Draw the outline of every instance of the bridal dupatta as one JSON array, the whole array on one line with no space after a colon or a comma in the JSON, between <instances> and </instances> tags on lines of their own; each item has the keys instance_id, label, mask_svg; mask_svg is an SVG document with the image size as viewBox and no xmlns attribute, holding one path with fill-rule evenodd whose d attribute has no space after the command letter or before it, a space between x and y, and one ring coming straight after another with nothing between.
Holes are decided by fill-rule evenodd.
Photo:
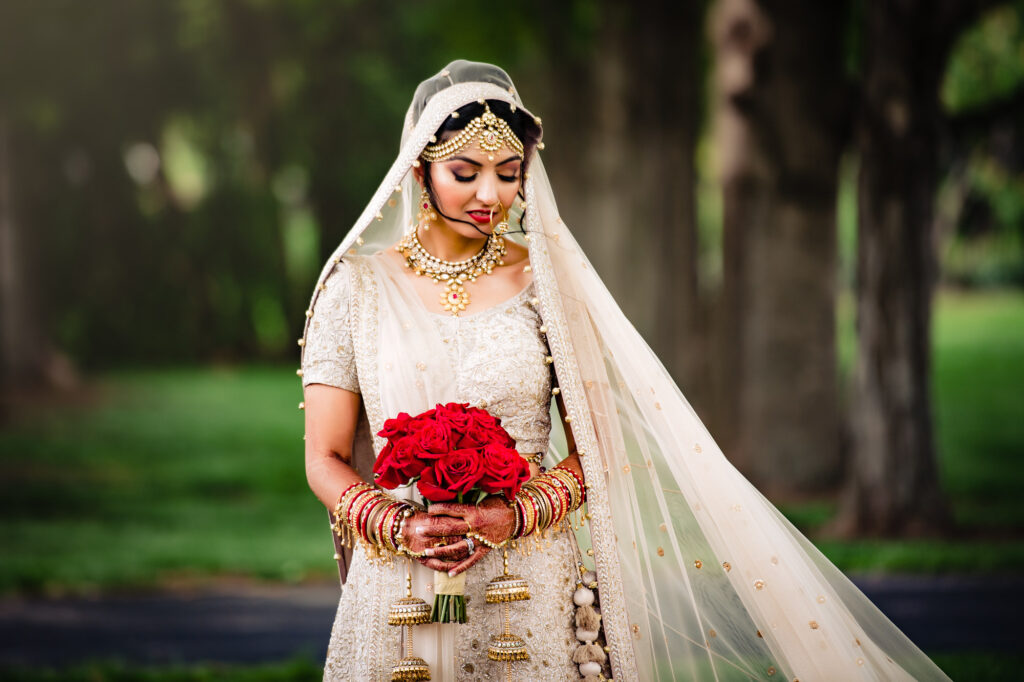
<instances>
[{"instance_id":1,"label":"bridal dupatta","mask_svg":"<svg viewBox=\"0 0 1024 682\"><path fill-rule=\"evenodd\" d=\"M589 523L578 534L581 546L593 548L604 629L615 680L944 680L948 678L730 464L655 354L625 317L559 215L543 164L535 151L525 182L526 211L522 222L538 299L556 374L585 475ZM502 100L524 108L511 81L501 68L459 60L421 84L407 113L400 151L378 190L322 272L310 308L338 262L354 255L353 264L395 244L413 225L420 189L411 172L412 165L447 116L458 107L482 98ZM372 307L381 324L376 340L356 347L365 414L371 434L399 410L414 412L444 401L444 379L415 369L417 360L406 359L400 394L384 380L381 367L396 358L396 343L409 348L402 334L429 337L430 321L403 318L381 292L362 291L352 301ZM377 436L356 438L355 464L365 474L384 442ZM355 309L353 324L371 314ZM374 279L365 279L352 285L371 287Z\"/></svg>"}]
</instances>

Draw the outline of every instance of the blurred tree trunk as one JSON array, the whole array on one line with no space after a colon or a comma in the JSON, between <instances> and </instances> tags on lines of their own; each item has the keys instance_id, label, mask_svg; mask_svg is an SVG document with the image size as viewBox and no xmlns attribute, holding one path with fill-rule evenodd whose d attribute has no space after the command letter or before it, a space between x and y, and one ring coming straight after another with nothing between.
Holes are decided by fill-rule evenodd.
<instances>
[{"instance_id":1,"label":"blurred tree trunk","mask_svg":"<svg viewBox=\"0 0 1024 682\"><path fill-rule=\"evenodd\" d=\"M15 206L16 156L14 126L4 112L0 110L0 390L46 388L71 389L77 385L77 375L69 360L55 350L46 332L37 296L31 277L33 256L32 231L25 229L25 224Z\"/></svg>"},{"instance_id":2,"label":"blurred tree trunk","mask_svg":"<svg viewBox=\"0 0 1024 682\"><path fill-rule=\"evenodd\" d=\"M615 2L600 3L600 23L583 54L575 53L561 31L551 33L546 48L549 52L548 91L542 102L551 175L566 220L628 317L640 329L699 410L707 381L701 306L698 294L698 260L695 199L695 153L700 114L703 3L676 3L662 0L644 4L641 11ZM571 9L555 5L545 8L548 27L563 26Z\"/></svg>"},{"instance_id":3,"label":"blurred tree trunk","mask_svg":"<svg viewBox=\"0 0 1024 682\"><path fill-rule=\"evenodd\" d=\"M717 330L718 439L729 456L758 486L775 494L814 492L834 487L841 471L834 309L836 292L836 204L838 165L849 127L845 110L849 94L842 63L843 27L846 11L844 2L717 0L710 28L715 48L716 137L724 199L723 280Z\"/></svg>"},{"instance_id":4,"label":"blurred tree trunk","mask_svg":"<svg viewBox=\"0 0 1024 682\"><path fill-rule=\"evenodd\" d=\"M987 3L958 0L881 0L865 5L865 63L857 142L860 156L857 291L858 348L853 382L852 425L852 472L838 529L857 534L916 534L940 530L948 521L948 510L938 482L931 400L931 305L937 273L933 228L942 117L939 90L949 51L957 35Z\"/></svg>"}]
</instances>

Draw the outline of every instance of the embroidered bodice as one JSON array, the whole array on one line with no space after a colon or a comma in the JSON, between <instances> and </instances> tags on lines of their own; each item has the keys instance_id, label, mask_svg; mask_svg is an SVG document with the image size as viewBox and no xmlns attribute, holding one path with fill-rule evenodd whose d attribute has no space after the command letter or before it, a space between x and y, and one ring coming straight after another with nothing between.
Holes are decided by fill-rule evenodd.
<instances>
[{"instance_id":1,"label":"embroidered bodice","mask_svg":"<svg viewBox=\"0 0 1024 682\"><path fill-rule=\"evenodd\" d=\"M525 454L547 451L550 427L551 366L544 361L549 351L540 330L540 318L532 303L534 286L532 282L515 296L495 306L456 317L446 313L428 313L439 331L451 365L455 370L455 394L449 400L482 407L501 420L502 424L516 442L517 450ZM352 300L351 281L346 272L347 264L342 263L335 267L317 301L306 337L303 359L303 385L322 383L361 393L360 382L367 380L358 374L349 317ZM373 340L365 339L370 347L374 347Z\"/></svg>"}]
</instances>

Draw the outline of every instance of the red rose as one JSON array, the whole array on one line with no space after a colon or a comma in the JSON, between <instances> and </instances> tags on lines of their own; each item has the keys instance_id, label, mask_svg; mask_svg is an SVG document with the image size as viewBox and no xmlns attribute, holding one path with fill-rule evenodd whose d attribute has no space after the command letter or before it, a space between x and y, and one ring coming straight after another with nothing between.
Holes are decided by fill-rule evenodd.
<instances>
[{"instance_id":1,"label":"red rose","mask_svg":"<svg viewBox=\"0 0 1024 682\"><path fill-rule=\"evenodd\" d=\"M487 434L482 441L484 443L498 442L512 448L515 446L515 442L501 425L500 419L483 410L471 408L471 413L473 424L470 428L479 429L478 433L482 432Z\"/></svg>"},{"instance_id":2,"label":"red rose","mask_svg":"<svg viewBox=\"0 0 1024 682\"><path fill-rule=\"evenodd\" d=\"M391 443L387 443L381 451L376 459L373 469L376 481L382 488L393 489L399 487L407 482L408 479L403 480L402 475L398 468L393 464L393 447Z\"/></svg>"},{"instance_id":3,"label":"red rose","mask_svg":"<svg viewBox=\"0 0 1024 682\"><path fill-rule=\"evenodd\" d=\"M424 470L418 484L418 489L425 498L435 502L454 499L457 495L469 493L480 481L484 474L484 462L479 452L472 449L459 449L451 452L437 460L433 466Z\"/></svg>"},{"instance_id":4,"label":"red rose","mask_svg":"<svg viewBox=\"0 0 1024 682\"><path fill-rule=\"evenodd\" d=\"M420 475L428 464L421 447L414 436L406 436L393 443L389 443L383 448L374 465L373 470L377 475L376 480L381 487L391 489L407 485L410 480Z\"/></svg>"},{"instance_id":5,"label":"red rose","mask_svg":"<svg viewBox=\"0 0 1024 682\"><path fill-rule=\"evenodd\" d=\"M497 443L490 443L483 448L484 474L480 481L480 486L484 491L494 494L504 494L507 499L512 500L519 491L522 484L528 480L530 476L529 464L517 451Z\"/></svg>"},{"instance_id":6,"label":"red rose","mask_svg":"<svg viewBox=\"0 0 1024 682\"><path fill-rule=\"evenodd\" d=\"M448 453L451 449L451 429L446 425L431 421L423 426L415 435L425 452L425 456L436 459L436 457Z\"/></svg>"},{"instance_id":7,"label":"red rose","mask_svg":"<svg viewBox=\"0 0 1024 682\"><path fill-rule=\"evenodd\" d=\"M435 420L439 423L447 425L453 433L460 433L464 431L472 419L467 412L468 403L449 403L446 405L436 408Z\"/></svg>"},{"instance_id":8,"label":"red rose","mask_svg":"<svg viewBox=\"0 0 1024 682\"><path fill-rule=\"evenodd\" d=\"M376 435L391 440L399 438L406 435L411 418L409 413L401 412L396 418L384 420L383 428Z\"/></svg>"}]
</instances>

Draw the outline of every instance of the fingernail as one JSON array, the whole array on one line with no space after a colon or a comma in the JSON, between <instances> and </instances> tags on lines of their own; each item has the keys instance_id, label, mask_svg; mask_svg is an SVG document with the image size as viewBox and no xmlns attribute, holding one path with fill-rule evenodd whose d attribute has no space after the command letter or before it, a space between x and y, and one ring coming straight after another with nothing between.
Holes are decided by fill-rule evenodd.
<instances>
[{"instance_id":1,"label":"fingernail","mask_svg":"<svg viewBox=\"0 0 1024 682\"><path fill-rule=\"evenodd\" d=\"M427 556L433 556L434 552L433 548L428 548L424 550L424 554Z\"/></svg>"},{"instance_id":2,"label":"fingernail","mask_svg":"<svg viewBox=\"0 0 1024 682\"><path fill-rule=\"evenodd\" d=\"M417 533L421 533L423 531L423 527L422 526L418 526L413 530Z\"/></svg>"},{"instance_id":3,"label":"fingernail","mask_svg":"<svg viewBox=\"0 0 1024 682\"><path fill-rule=\"evenodd\" d=\"M453 569L448 572L449 577L454 577L457 575L457 571Z\"/></svg>"}]
</instances>

